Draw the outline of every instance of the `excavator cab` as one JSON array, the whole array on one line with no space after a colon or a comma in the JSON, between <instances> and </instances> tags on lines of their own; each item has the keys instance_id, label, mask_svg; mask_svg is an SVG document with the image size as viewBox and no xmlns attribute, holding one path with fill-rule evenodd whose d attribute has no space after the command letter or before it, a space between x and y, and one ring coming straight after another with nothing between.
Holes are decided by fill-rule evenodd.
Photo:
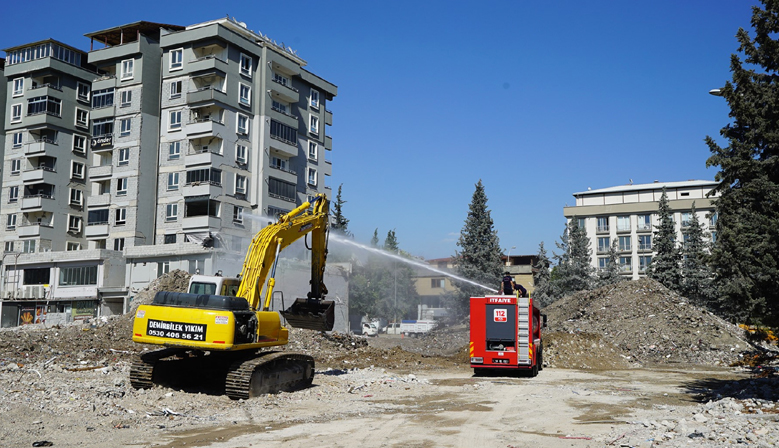
<instances>
[{"instance_id":1,"label":"excavator cab","mask_svg":"<svg viewBox=\"0 0 779 448\"><path fill-rule=\"evenodd\" d=\"M280 313L291 327L320 331L332 331L334 324L334 310L335 306L334 301L304 298L298 298L290 307Z\"/></svg>"}]
</instances>

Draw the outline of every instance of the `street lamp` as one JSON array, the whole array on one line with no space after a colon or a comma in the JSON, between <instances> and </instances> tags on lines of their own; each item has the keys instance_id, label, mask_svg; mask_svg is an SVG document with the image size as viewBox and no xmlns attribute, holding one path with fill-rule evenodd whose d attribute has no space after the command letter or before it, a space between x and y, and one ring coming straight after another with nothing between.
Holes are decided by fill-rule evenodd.
<instances>
[{"instance_id":1,"label":"street lamp","mask_svg":"<svg viewBox=\"0 0 779 448\"><path fill-rule=\"evenodd\" d=\"M516 246L513 246L509 249L507 259L506 266L510 266L511 264L510 258L511 252L514 249L516 249Z\"/></svg>"}]
</instances>

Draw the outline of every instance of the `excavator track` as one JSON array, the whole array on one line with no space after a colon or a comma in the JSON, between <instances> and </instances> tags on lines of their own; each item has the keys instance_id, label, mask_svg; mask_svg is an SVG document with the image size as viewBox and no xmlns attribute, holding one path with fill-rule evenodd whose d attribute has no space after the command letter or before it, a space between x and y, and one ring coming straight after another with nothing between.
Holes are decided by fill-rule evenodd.
<instances>
[{"instance_id":1,"label":"excavator track","mask_svg":"<svg viewBox=\"0 0 779 448\"><path fill-rule=\"evenodd\" d=\"M303 389L311 385L314 375L314 358L305 354L282 352L262 352L253 357L245 358L234 362L229 368L225 384L225 393L232 399L246 399L270 393L276 393L282 391L291 391Z\"/></svg>"},{"instance_id":2,"label":"excavator track","mask_svg":"<svg viewBox=\"0 0 779 448\"><path fill-rule=\"evenodd\" d=\"M138 389L148 389L153 387L153 376L155 364L161 359L180 353L183 350L174 348L167 348L138 355L133 361L131 365L130 376L130 382L133 388Z\"/></svg>"}]
</instances>

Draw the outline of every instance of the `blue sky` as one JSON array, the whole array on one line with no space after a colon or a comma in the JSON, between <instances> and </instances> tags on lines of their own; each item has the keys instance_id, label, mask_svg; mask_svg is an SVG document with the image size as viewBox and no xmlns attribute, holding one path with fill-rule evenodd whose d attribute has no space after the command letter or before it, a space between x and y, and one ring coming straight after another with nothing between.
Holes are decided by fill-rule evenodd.
<instances>
[{"instance_id":1,"label":"blue sky","mask_svg":"<svg viewBox=\"0 0 779 448\"><path fill-rule=\"evenodd\" d=\"M128 7L101 7L93 2L37 2L35 10L53 13L45 21L4 20L0 32L0 47L6 48L50 37L88 51L90 42L83 34L139 20L186 25L230 15L293 49L309 63L308 69L339 86L339 94L327 107L334 112L334 125L327 131L333 138L333 176L328 180L334 191L343 183L344 210L357 241L368 242L376 227L382 240L394 228L402 249L426 258L453 256L476 182L483 180L501 246L515 254L535 254L542 240L550 251L564 229L563 206L574 204L573 192L625 184L694 179L713 180L717 170L704 166L709 152L703 140L706 135L716 136L728 120L726 102L706 93L730 79L729 61L738 46L734 36L740 26L750 30L751 2L689 0L645 2L414 1L252 2L153 2L141 0Z\"/></svg>"}]
</instances>

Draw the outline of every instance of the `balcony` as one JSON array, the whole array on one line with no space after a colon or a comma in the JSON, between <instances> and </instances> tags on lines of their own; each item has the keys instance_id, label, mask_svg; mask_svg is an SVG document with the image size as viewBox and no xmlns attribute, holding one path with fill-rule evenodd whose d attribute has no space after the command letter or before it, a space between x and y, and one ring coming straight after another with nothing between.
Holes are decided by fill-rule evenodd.
<instances>
[{"instance_id":1,"label":"balcony","mask_svg":"<svg viewBox=\"0 0 779 448\"><path fill-rule=\"evenodd\" d=\"M115 75L104 75L94 80L92 86L92 90L95 91L102 90L115 87L117 84L117 79Z\"/></svg>"},{"instance_id":2,"label":"balcony","mask_svg":"<svg viewBox=\"0 0 779 448\"><path fill-rule=\"evenodd\" d=\"M271 117L280 122L286 125L297 129L299 125L298 121L298 117L294 115L275 107L271 107Z\"/></svg>"},{"instance_id":3,"label":"balcony","mask_svg":"<svg viewBox=\"0 0 779 448\"><path fill-rule=\"evenodd\" d=\"M20 238L29 237L38 237L46 239L53 239L54 235L54 230L52 226L39 223L31 223L31 224L19 226L17 228L17 234Z\"/></svg>"},{"instance_id":4,"label":"balcony","mask_svg":"<svg viewBox=\"0 0 779 448\"><path fill-rule=\"evenodd\" d=\"M325 136L325 149L328 150L332 150L332 137L330 136Z\"/></svg>"},{"instance_id":5,"label":"balcony","mask_svg":"<svg viewBox=\"0 0 779 448\"><path fill-rule=\"evenodd\" d=\"M329 126L332 126L333 122L333 114L331 111L327 110L325 110L325 124Z\"/></svg>"},{"instance_id":6,"label":"balcony","mask_svg":"<svg viewBox=\"0 0 779 448\"><path fill-rule=\"evenodd\" d=\"M215 217L207 215L202 216L196 216L184 217L182 221L182 226L184 230L203 230L221 228L221 220L219 217Z\"/></svg>"},{"instance_id":7,"label":"balcony","mask_svg":"<svg viewBox=\"0 0 779 448\"><path fill-rule=\"evenodd\" d=\"M281 100L288 103L297 103L300 97L298 89L288 85L285 85L278 81L274 79L270 85L271 93L272 98Z\"/></svg>"},{"instance_id":8,"label":"balcony","mask_svg":"<svg viewBox=\"0 0 779 448\"><path fill-rule=\"evenodd\" d=\"M222 135L227 135L226 131L226 127L223 122L208 118L207 118L189 122L185 127L186 136L204 136L221 134Z\"/></svg>"},{"instance_id":9,"label":"balcony","mask_svg":"<svg viewBox=\"0 0 779 448\"><path fill-rule=\"evenodd\" d=\"M49 211L52 207L54 203L54 199L51 195L43 194L36 195L32 195L26 196L22 199L22 204L21 208L26 212L43 211Z\"/></svg>"},{"instance_id":10,"label":"balcony","mask_svg":"<svg viewBox=\"0 0 779 448\"><path fill-rule=\"evenodd\" d=\"M221 195L223 190L221 184L215 184L207 181L205 182L195 182L183 185L182 193L185 197L200 196L206 196L210 198L215 198Z\"/></svg>"},{"instance_id":11,"label":"balcony","mask_svg":"<svg viewBox=\"0 0 779 448\"><path fill-rule=\"evenodd\" d=\"M62 88L58 85L54 84L50 84L40 84L36 86L30 87L28 90L32 96L36 97L45 96L51 96L56 97L62 92Z\"/></svg>"},{"instance_id":12,"label":"balcony","mask_svg":"<svg viewBox=\"0 0 779 448\"><path fill-rule=\"evenodd\" d=\"M224 161L224 157L219 153L206 150L207 151L192 151L188 153L185 159L185 166L209 165L219 167Z\"/></svg>"},{"instance_id":13,"label":"balcony","mask_svg":"<svg viewBox=\"0 0 779 448\"><path fill-rule=\"evenodd\" d=\"M101 223L99 224L90 224L86 226L85 231L85 238L103 238L108 236L109 232L109 224L105 223Z\"/></svg>"},{"instance_id":14,"label":"balcony","mask_svg":"<svg viewBox=\"0 0 779 448\"><path fill-rule=\"evenodd\" d=\"M26 127L31 128L38 128L52 126L62 126L62 120L60 115L55 115L49 112L48 112L31 115L24 116L23 122Z\"/></svg>"},{"instance_id":15,"label":"balcony","mask_svg":"<svg viewBox=\"0 0 779 448\"><path fill-rule=\"evenodd\" d=\"M298 148L296 144L288 140L283 139L272 134L269 143L270 147L288 157L294 157L298 155Z\"/></svg>"},{"instance_id":16,"label":"balcony","mask_svg":"<svg viewBox=\"0 0 779 448\"><path fill-rule=\"evenodd\" d=\"M111 177L113 169L113 165L104 165L102 166L91 167L89 170L89 177L90 181L99 180Z\"/></svg>"},{"instance_id":17,"label":"balcony","mask_svg":"<svg viewBox=\"0 0 779 448\"><path fill-rule=\"evenodd\" d=\"M87 197L87 207L95 207L109 205L111 202L111 195L107 193L96 195Z\"/></svg>"},{"instance_id":18,"label":"balcony","mask_svg":"<svg viewBox=\"0 0 779 448\"><path fill-rule=\"evenodd\" d=\"M106 106L94 109L91 109L90 115L90 119L95 120L112 117L115 116L115 105Z\"/></svg>"},{"instance_id":19,"label":"balcony","mask_svg":"<svg viewBox=\"0 0 779 448\"><path fill-rule=\"evenodd\" d=\"M43 166L42 168L25 171L22 175L22 179L25 184L36 184L40 183L55 184L57 176L56 171L52 168Z\"/></svg>"},{"instance_id":20,"label":"balcony","mask_svg":"<svg viewBox=\"0 0 779 448\"><path fill-rule=\"evenodd\" d=\"M619 227L618 225L617 229L617 233L629 233L631 232L631 228L629 227Z\"/></svg>"},{"instance_id":21,"label":"balcony","mask_svg":"<svg viewBox=\"0 0 779 448\"><path fill-rule=\"evenodd\" d=\"M597 225L596 232L599 233L609 233L610 227L607 225L599 225L598 227Z\"/></svg>"},{"instance_id":22,"label":"balcony","mask_svg":"<svg viewBox=\"0 0 779 448\"><path fill-rule=\"evenodd\" d=\"M228 69L228 64L225 60L220 59L213 55L208 55L189 62L187 66L191 73L210 70L218 70L226 74Z\"/></svg>"},{"instance_id":23,"label":"balcony","mask_svg":"<svg viewBox=\"0 0 779 448\"><path fill-rule=\"evenodd\" d=\"M297 184L297 173L293 170L279 167L271 165L270 168L273 170L271 175L282 180L293 183Z\"/></svg>"},{"instance_id":24,"label":"balcony","mask_svg":"<svg viewBox=\"0 0 779 448\"><path fill-rule=\"evenodd\" d=\"M637 232L651 232L652 230L652 226L649 224L638 224L637 228Z\"/></svg>"},{"instance_id":25,"label":"balcony","mask_svg":"<svg viewBox=\"0 0 779 448\"><path fill-rule=\"evenodd\" d=\"M45 138L26 144L24 150L25 155L31 156L32 155L46 155L55 156L58 149L58 142Z\"/></svg>"},{"instance_id":26,"label":"balcony","mask_svg":"<svg viewBox=\"0 0 779 448\"><path fill-rule=\"evenodd\" d=\"M209 86L193 91L187 93L187 102L191 104L210 101L218 101L227 104L227 93Z\"/></svg>"}]
</instances>

